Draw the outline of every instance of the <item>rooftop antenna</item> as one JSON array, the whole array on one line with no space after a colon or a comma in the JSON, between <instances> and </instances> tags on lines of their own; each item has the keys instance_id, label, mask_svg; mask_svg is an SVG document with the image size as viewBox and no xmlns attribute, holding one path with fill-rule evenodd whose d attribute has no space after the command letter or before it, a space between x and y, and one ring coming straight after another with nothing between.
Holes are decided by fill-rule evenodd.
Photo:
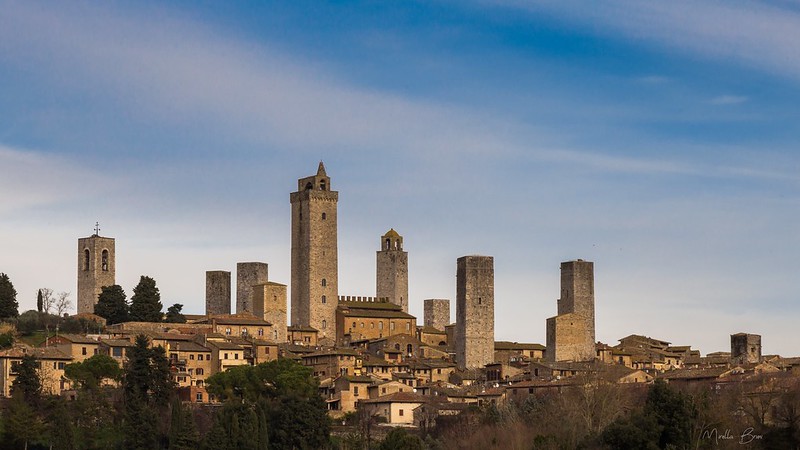
<instances>
[{"instance_id":1,"label":"rooftop antenna","mask_svg":"<svg viewBox=\"0 0 800 450\"><path fill-rule=\"evenodd\" d=\"M100 227L99 226L99 222L96 222L95 227L95 235L98 236L99 236Z\"/></svg>"}]
</instances>

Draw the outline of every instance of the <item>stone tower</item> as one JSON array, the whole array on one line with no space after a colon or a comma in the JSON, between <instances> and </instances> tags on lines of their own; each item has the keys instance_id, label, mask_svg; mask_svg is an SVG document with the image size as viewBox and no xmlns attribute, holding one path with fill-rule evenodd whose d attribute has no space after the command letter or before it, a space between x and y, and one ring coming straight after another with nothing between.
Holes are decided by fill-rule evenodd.
<instances>
[{"instance_id":1,"label":"stone tower","mask_svg":"<svg viewBox=\"0 0 800 450\"><path fill-rule=\"evenodd\" d=\"M290 194L291 214L291 325L309 326L319 330L319 337L336 338L335 321L335 313L338 302L338 257L337 234L337 214L338 192L331 190L331 182L325 171L324 164L320 162L316 175L304 178L298 180L298 191Z\"/></svg>"},{"instance_id":2,"label":"stone tower","mask_svg":"<svg viewBox=\"0 0 800 450\"><path fill-rule=\"evenodd\" d=\"M444 331L446 326L450 324L450 299L424 299L424 325L429 326L441 331Z\"/></svg>"},{"instance_id":3,"label":"stone tower","mask_svg":"<svg viewBox=\"0 0 800 450\"><path fill-rule=\"evenodd\" d=\"M377 252L377 298L388 298L389 302L401 306L403 312L408 313L408 254L403 249L403 238L394 229L390 229L386 234L381 237L381 250Z\"/></svg>"},{"instance_id":4,"label":"stone tower","mask_svg":"<svg viewBox=\"0 0 800 450\"><path fill-rule=\"evenodd\" d=\"M252 304L253 286L259 284L267 283L268 279L268 264L260 262L242 262L237 264L236 312L237 314L246 313L254 314Z\"/></svg>"},{"instance_id":5,"label":"stone tower","mask_svg":"<svg viewBox=\"0 0 800 450\"><path fill-rule=\"evenodd\" d=\"M231 272L227 271L206 271L206 314L231 314Z\"/></svg>"},{"instance_id":6,"label":"stone tower","mask_svg":"<svg viewBox=\"0 0 800 450\"><path fill-rule=\"evenodd\" d=\"M494 276L493 257L485 256L465 256L457 259L456 302L456 321L455 340L456 362L459 368L464 369L479 368L494 361Z\"/></svg>"},{"instance_id":7,"label":"stone tower","mask_svg":"<svg viewBox=\"0 0 800 450\"><path fill-rule=\"evenodd\" d=\"M282 343L287 342L287 285L271 282L267 282L262 284L253 285L252 296L253 314L272 324L272 334L269 336L264 336L263 339L271 340L277 343Z\"/></svg>"},{"instance_id":8,"label":"stone tower","mask_svg":"<svg viewBox=\"0 0 800 450\"><path fill-rule=\"evenodd\" d=\"M561 297L557 302L558 315L547 320L547 346L546 359L550 361L590 361L595 359L595 312L593 263L579 259L575 261L569 261L561 263Z\"/></svg>"},{"instance_id":9,"label":"stone tower","mask_svg":"<svg viewBox=\"0 0 800 450\"><path fill-rule=\"evenodd\" d=\"M756 334L739 333L731 335L731 362L738 365L745 364L756 364L761 362L761 336Z\"/></svg>"},{"instance_id":10,"label":"stone tower","mask_svg":"<svg viewBox=\"0 0 800 450\"><path fill-rule=\"evenodd\" d=\"M92 236L78 239L78 269L77 284L78 288L77 313L94 313L94 306L97 302L103 286L110 286L115 285L115 238L103 237L99 236L99 226Z\"/></svg>"}]
</instances>

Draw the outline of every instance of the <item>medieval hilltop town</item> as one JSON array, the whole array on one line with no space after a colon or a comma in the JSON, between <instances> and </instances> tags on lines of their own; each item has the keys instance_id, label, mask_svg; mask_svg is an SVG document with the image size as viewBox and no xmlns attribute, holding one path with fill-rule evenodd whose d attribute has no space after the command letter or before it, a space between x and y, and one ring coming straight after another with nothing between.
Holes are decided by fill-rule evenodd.
<instances>
[{"instance_id":1,"label":"medieval hilltop town","mask_svg":"<svg viewBox=\"0 0 800 450\"><path fill-rule=\"evenodd\" d=\"M622 336L616 345L595 341L594 262L579 260L561 262L561 286L556 315L546 320L546 344L496 341L494 325L494 265L492 256L466 255L456 260L456 318L450 319L450 299L425 298L422 322L409 313L408 253L404 249L402 236L392 228L381 236L376 254L377 290L374 295L343 295L338 288L337 213L338 195L321 161L315 174L298 180L296 192L291 192L291 299L287 299L287 285L270 280L267 262L239 262L235 271L235 312L232 307L232 273L227 271L206 271L205 315L186 315L186 323L132 322L109 324L94 312L102 287L115 285L115 239L97 234L77 240L77 316L97 323L102 332L85 334L56 334L38 348L20 343L0 353L0 396L9 397L16 375L14 368L25 354L35 354L49 370L43 372L43 390L53 394L67 394L75 388L65 376L64 366L102 353L124 363L137 335L147 335L152 346L162 346L169 358L172 375L184 402L211 404L219 401L206 391L206 378L235 366L253 365L288 357L310 368L319 381L319 392L332 418L359 411L377 417L390 426L420 427L442 415L455 416L472 405L498 405L547 392L559 392L595 374L610 382L632 386L649 384L658 379L685 386L698 385L718 387L754 377L795 377L800 375L800 359L762 354L760 334L732 333L730 351L702 355L688 345L676 346L665 340L639 335Z\"/></svg>"}]
</instances>

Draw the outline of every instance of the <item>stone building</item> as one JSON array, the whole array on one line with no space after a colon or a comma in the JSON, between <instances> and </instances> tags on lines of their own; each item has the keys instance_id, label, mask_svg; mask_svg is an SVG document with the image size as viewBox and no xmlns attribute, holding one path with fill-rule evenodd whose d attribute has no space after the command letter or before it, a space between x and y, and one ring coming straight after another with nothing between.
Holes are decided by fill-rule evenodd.
<instances>
[{"instance_id":1,"label":"stone building","mask_svg":"<svg viewBox=\"0 0 800 450\"><path fill-rule=\"evenodd\" d=\"M338 257L337 234L337 214L338 192L331 190L331 182L325 171L324 164L320 162L316 175L304 178L298 180L298 191L290 194L291 214L291 325L309 326L318 330L320 339L324 337L335 339L335 315L338 299Z\"/></svg>"},{"instance_id":2,"label":"stone building","mask_svg":"<svg viewBox=\"0 0 800 450\"><path fill-rule=\"evenodd\" d=\"M408 253L403 250L403 237L397 233L394 229L390 229L386 234L381 237L381 250L377 251L377 278L376 282L378 298L388 298L389 302L401 306L403 312L408 313Z\"/></svg>"},{"instance_id":3,"label":"stone building","mask_svg":"<svg viewBox=\"0 0 800 450\"><path fill-rule=\"evenodd\" d=\"M444 332L446 326L450 324L450 299L424 299L424 326L431 327Z\"/></svg>"},{"instance_id":4,"label":"stone building","mask_svg":"<svg viewBox=\"0 0 800 450\"><path fill-rule=\"evenodd\" d=\"M740 333L731 335L731 360L732 364L757 364L762 361L761 346L761 336L756 334Z\"/></svg>"},{"instance_id":5,"label":"stone building","mask_svg":"<svg viewBox=\"0 0 800 450\"><path fill-rule=\"evenodd\" d=\"M103 286L110 286L115 285L115 238L103 237L99 236L99 226L91 237L79 238L78 242L77 307L77 313L93 313Z\"/></svg>"},{"instance_id":6,"label":"stone building","mask_svg":"<svg viewBox=\"0 0 800 450\"><path fill-rule=\"evenodd\" d=\"M227 271L206 271L206 315L219 314L231 314L231 272Z\"/></svg>"},{"instance_id":7,"label":"stone building","mask_svg":"<svg viewBox=\"0 0 800 450\"><path fill-rule=\"evenodd\" d=\"M340 343L357 341L367 339L374 339L401 334L405 334L413 336L416 332L416 318L412 315L402 311L401 306L390 302L386 299L377 299L370 297L344 297L339 298L339 303L336 314L337 342Z\"/></svg>"},{"instance_id":8,"label":"stone building","mask_svg":"<svg viewBox=\"0 0 800 450\"><path fill-rule=\"evenodd\" d=\"M455 339L456 363L460 369L471 369L480 368L489 363L493 362L494 352L494 276L493 257L487 256L465 256L457 259L456 290L456 322Z\"/></svg>"},{"instance_id":9,"label":"stone building","mask_svg":"<svg viewBox=\"0 0 800 450\"><path fill-rule=\"evenodd\" d=\"M547 343L546 360L551 361L589 361L595 359L594 281L593 262L580 260L561 263L561 297L558 301L558 315L547 319Z\"/></svg>"},{"instance_id":10,"label":"stone building","mask_svg":"<svg viewBox=\"0 0 800 450\"><path fill-rule=\"evenodd\" d=\"M280 343L287 342L287 285L271 282L267 282L262 284L257 284L252 287L252 298L253 314L257 317L262 319L272 324L272 335L266 338Z\"/></svg>"},{"instance_id":11,"label":"stone building","mask_svg":"<svg viewBox=\"0 0 800 450\"><path fill-rule=\"evenodd\" d=\"M252 305L253 286L259 284L268 283L268 264L261 262L239 262L237 266L236 310L236 314L247 313L254 313Z\"/></svg>"}]
</instances>

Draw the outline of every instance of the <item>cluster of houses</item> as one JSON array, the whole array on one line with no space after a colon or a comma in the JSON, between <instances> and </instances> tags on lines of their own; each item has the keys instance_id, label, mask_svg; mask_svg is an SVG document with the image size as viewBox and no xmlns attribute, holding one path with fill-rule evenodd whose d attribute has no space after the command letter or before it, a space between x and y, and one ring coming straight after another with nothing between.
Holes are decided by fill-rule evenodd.
<instances>
[{"instance_id":1,"label":"cluster of houses","mask_svg":"<svg viewBox=\"0 0 800 450\"><path fill-rule=\"evenodd\" d=\"M528 396L558 393L592 379L638 387L660 377L671 383L719 385L731 384L753 376L800 376L800 359L760 355L760 341L756 342L753 335L732 335L732 353L715 353L704 356L687 346L671 346L669 342L636 335L623 337L615 347L597 342L595 360L583 362L548 362L545 345L499 341L494 343L494 361L478 369L459 369L456 365L451 333L428 326L416 326L414 319L409 327L385 325L384 332L374 335L367 331L333 345L319 342L317 330L310 327L288 326L286 342L274 342L270 323L248 314L190 316L185 324L129 322L107 326L102 334L60 334L50 337L42 346L34 347L19 343L0 352L0 395L9 397L16 366L27 353L39 359L44 391L55 394L76 395L65 373L65 366L101 354L110 356L123 365L137 335L146 334L152 346L163 346L170 361L172 375L184 402L211 403L216 401L206 390L206 378L234 366L266 362L279 358L290 358L308 367L320 382L320 392L333 418L357 411L392 425L429 426L439 415L455 415L472 405L501 404L508 401L524 401ZM350 314L348 321L355 319L355 328L361 329L359 320L367 319ZM740 355L742 341L753 345Z\"/></svg>"}]
</instances>

